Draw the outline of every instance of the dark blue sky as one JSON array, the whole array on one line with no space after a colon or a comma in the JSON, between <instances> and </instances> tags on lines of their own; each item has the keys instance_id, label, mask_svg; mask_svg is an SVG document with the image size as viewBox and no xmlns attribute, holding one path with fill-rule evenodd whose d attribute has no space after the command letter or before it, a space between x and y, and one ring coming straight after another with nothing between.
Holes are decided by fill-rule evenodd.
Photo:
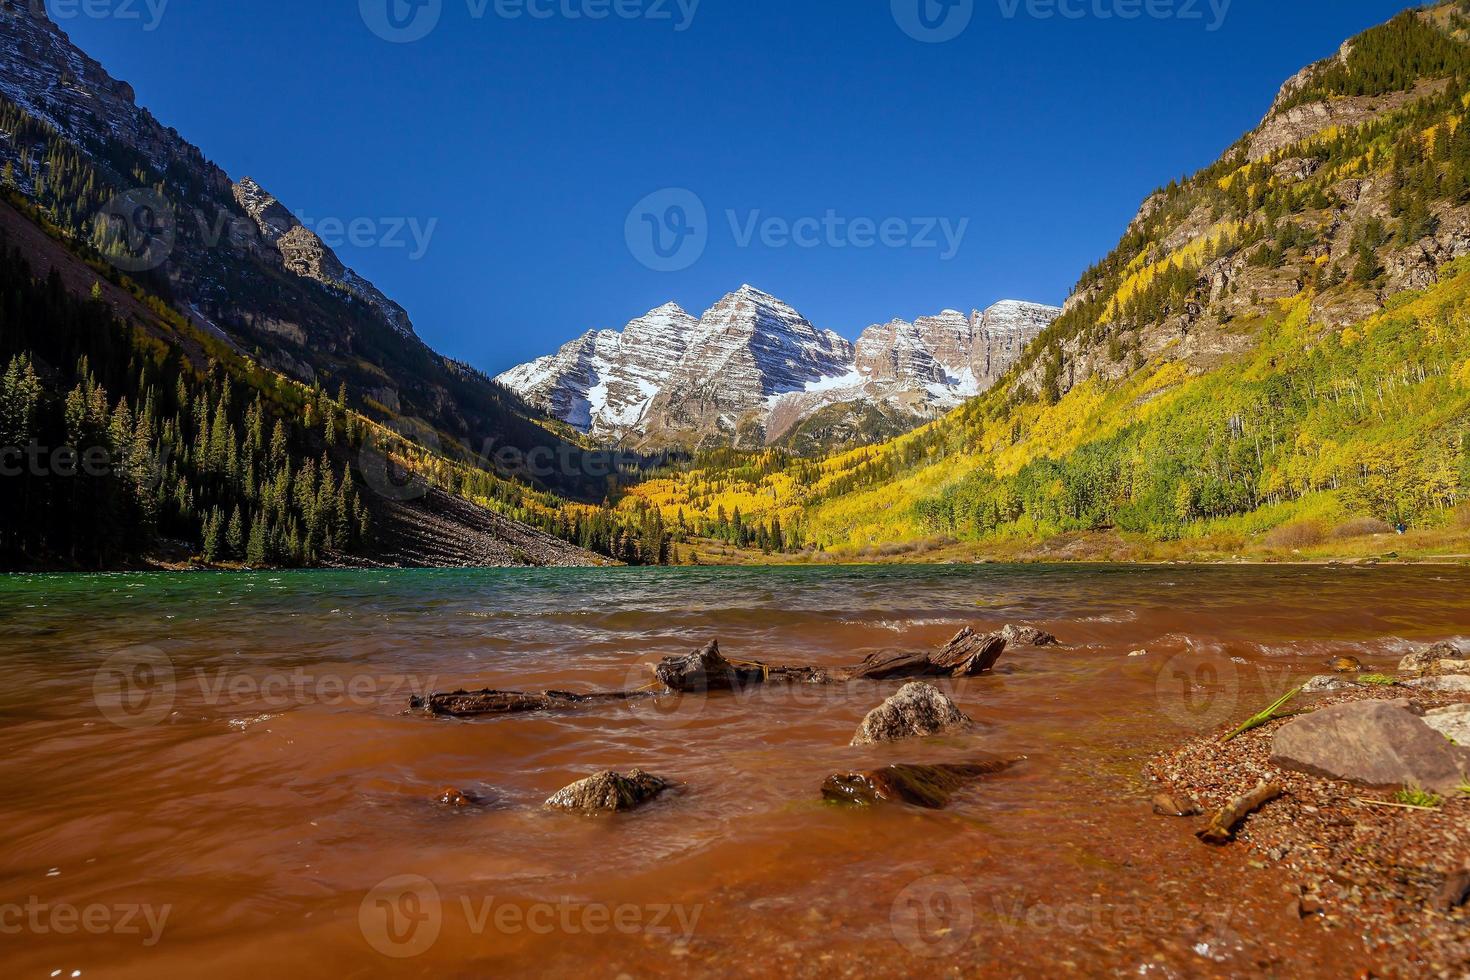
<instances>
[{"instance_id":1,"label":"dark blue sky","mask_svg":"<svg viewBox=\"0 0 1470 980\"><path fill-rule=\"evenodd\" d=\"M49 0L55 18L115 75L134 83L140 100L235 176L251 175L305 219L361 219L356 242L332 240L344 259L405 305L427 342L493 373L547 351L589 327L615 326L672 298L696 314L745 281L783 297L818 324L851 336L871 322L1017 298L1060 303L1082 270L1114 245L1143 196L1172 177L1205 165L1260 118L1283 79L1352 35L1410 5L1400 0L979 0L926 0L929 21L917 20L919 0L699 0L633 0L396 0L399 21L389 22L382 0ZM697 232L667 261L650 247L655 226L671 250L681 227ZM393 44L378 35L427 29L423 39ZM669 187L695 195L661 196L634 212L641 199Z\"/></svg>"}]
</instances>

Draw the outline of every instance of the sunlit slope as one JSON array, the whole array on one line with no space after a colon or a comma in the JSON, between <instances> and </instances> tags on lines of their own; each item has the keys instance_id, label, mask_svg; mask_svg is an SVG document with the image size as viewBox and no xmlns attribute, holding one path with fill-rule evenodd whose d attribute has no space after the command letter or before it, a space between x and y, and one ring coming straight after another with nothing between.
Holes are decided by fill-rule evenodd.
<instances>
[{"instance_id":1,"label":"sunlit slope","mask_svg":"<svg viewBox=\"0 0 1470 980\"><path fill-rule=\"evenodd\" d=\"M634 491L623 507L658 506L668 518L682 513L692 526L739 506L744 522L778 516L807 549L856 549L924 540L1043 540L1067 532L1114 532L1157 541L1257 534L1294 521L1313 520L1324 533L1356 518L1426 529L1451 525L1470 492L1466 254L1470 256L1470 19L1460 3L1399 15L1288 81L1264 121L1209 167L1151 194L1115 249L1083 275L1063 315L996 389L936 423L892 442L809 463L773 455L714 455Z\"/></svg>"}]
</instances>

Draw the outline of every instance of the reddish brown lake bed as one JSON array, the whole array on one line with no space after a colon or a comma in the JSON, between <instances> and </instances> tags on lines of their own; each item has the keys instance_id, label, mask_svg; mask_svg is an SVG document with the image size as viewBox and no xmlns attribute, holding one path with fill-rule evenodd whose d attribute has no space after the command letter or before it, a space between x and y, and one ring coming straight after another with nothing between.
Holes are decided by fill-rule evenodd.
<instances>
[{"instance_id":1,"label":"reddish brown lake bed","mask_svg":"<svg viewBox=\"0 0 1470 980\"><path fill-rule=\"evenodd\" d=\"M1350 922L1333 925L1288 914L1289 873L1245 847L1207 848L1193 839L1194 822L1152 815L1145 763L1199 733L1246 717L1341 653L1384 671L1420 644L1470 634L1470 572L1457 568L984 567L14 576L0 584L7 683L0 699L0 897L7 976L254 977L274 968L295 975L943 975L1348 976L1377 964ZM966 624L986 629L1029 622L1058 634L1064 647L1008 651L996 675L938 684L981 724L972 735L865 748L847 746L860 719L899 685L872 683L602 705L561 713L457 722L403 713L410 695L455 687L584 691L642 686L651 662L718 637L727 656L781 663L848 665L877 650L937 647ZM898 762L960 761L979 752L1022 760L960 792L945 810L833 808L819 800L828 774ZM590 819L540 808L557 788L600 769L635 767L672 779L678 787L636 813ZM434 801L449 786L469 792L481 805L447 809Z\"/></svg>"}]
</instances>

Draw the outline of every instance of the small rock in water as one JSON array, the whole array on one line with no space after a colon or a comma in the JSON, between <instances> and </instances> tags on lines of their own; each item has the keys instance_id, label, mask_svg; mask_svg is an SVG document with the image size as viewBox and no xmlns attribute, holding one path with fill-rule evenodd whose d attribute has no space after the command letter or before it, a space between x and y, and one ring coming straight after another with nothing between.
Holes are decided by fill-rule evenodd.
<instances>
[{"instance_id":1,"label":"small rock in water","mask_svg":"<svg viewBox=\"0 0 1470 980\"><path fill-rule=\"evenodd\" d=\"M1177 817L1192 817L1201 813L1200 808L1191 800L1187 800L1182 804L1171 795L1161 793L1154 797L1152 803L1153 812L1159 815Z\"/></svg>"},{"instance_id":2,"label":"small rock in water","mask_svg":"<svg viewBox=\"0 0 1470 980\"><path fill-rule=\"evenodd\" d=\"M1297 718L1280 728L1274 735L1270 762L1275 765L1312 775L1373 786L1420 786L1440 792L1453 792L1463 780L1462 773L1470 772L1470 749L1456 747L1411 710L1407 699L1391 701L1363 701L1329 706Z\"/></svg>"},{"instance_id":3,"label":"small rock in water","mask_svg":"<svg viewBox=\"0 0 1470 980\"><path fill-rule=\"evenodd\" d=\"M1059 645L1058 639L1053 635L1047 632L1031 626L1008 624L999 631L999 635L1011 645L1016 647L1029 646L1050 646Z\"/></svg>"},{"instance_id":4,"label":"small rock in water","mask_svg":"<svg viewBox=\"0 0 1470 980\"><path fill-rule=\"evenodd\" d=\"M1427 711L1423 719L1426 724L1456 744L1463 746L1470 746L1470 704L1457 704Z\"/></svg>"},{"instance_id":5,"label":"small rock in water","mask_svg":"<svg viewBox=\"0 0 1470 980\"><path fill-rule=\"evenodd\" d=\"M897 802L930 809L939 809L946 805L955 791L974 779L1003 771L1013 763L999 758L991 757L964 764L916 765L900 764L865 772L836 773L827 779L821 789L824 799L833 802L857 805L872 805L884 802Z\"/></svg>"},{"instance_id":6,"label":"small rock in water","mask_svg":"<svg viewBox=\"0 0 1470 980\"><path fill-rule=\"evenodd\" d=\"M1146 649L1140 649L1130 652L1127 656L1131 658L1144 657L1149 655L1149 651Z\"/></svg>"},{"instance_id":7,"label":"small rock in water","mask_svg":"<svg viewBox=\"0 0 1470 980\"><path fill-rule=\"evenodd\" d=\"M703 647L684 656L666 658L654 668L657 679L672 691L687 693L702 693L708 691L728 691L762 683L765 677L765 671L759 667L737 667L721 655L718 640L714 640Z\"/></svg>"},{"instance_id":8,"label":"small rock in water","mask_svg":"<svg viewBox=\"0 0 1470 980\"><path fill-rule=\"evenodd\" d=\"M1363 673L1363 664L1357 658L1349 656L1340 656L1332 659L1327 666L1336 673Z\"/></svg>"},{"instance_id":9,"label":"small rock in water","mask_svg":"<svg viewBox=\"0 0 1470 980\"><path fill-rule=\"evenodd\" d=\"M478 805L481 801L476 795L451 787L443 790L439 795L436 802L443 806L454 808L466 808Z\"/></svg>"},{"instance_id":10,"label":"small rock in water","mask_svg":"<svg viewBox=\"0 0 1470 980\"><path fill-rule=\"evenodd\" d=\"M546 801L545 808L588 813L608 813L632 810L653 799L669 787L668 781L635 769L625 775L610 771L604 771L576 782L560 790Z\"/></svg>"},{"instance_id":11,"label":"small rock in water","mask_svg":"<svg viewBox=\"0 0 1470 980\"><path fill-rule=\"evenodd\" d=\"M968 729L973 723L948 696L931 685L920 682L910 682L868 714L860 725L850 744L856 746L916 737L925 737Z\"/></svg>"}]
</instances>

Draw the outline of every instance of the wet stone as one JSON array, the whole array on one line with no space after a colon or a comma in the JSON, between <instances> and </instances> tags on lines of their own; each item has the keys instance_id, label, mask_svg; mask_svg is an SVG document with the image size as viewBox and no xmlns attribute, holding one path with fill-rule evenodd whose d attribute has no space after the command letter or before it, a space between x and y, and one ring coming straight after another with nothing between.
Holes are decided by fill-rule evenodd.
<instances>
[{"instance_id":1,"label":"wet stone","mask_svg":"<svg viewBox=\"0 0 1470 980\"><path fill-rule=\"evenodd\" d=\"M830 802L852 805L872 805L891 802L931 809L943 808L957 790L976 779L1004 771L1013 763L996 757L986 757L962 764L915 765L899 764L869 771L832 774L822 785L821 792L824 799Z\"/></svg>"}]
</instances>

